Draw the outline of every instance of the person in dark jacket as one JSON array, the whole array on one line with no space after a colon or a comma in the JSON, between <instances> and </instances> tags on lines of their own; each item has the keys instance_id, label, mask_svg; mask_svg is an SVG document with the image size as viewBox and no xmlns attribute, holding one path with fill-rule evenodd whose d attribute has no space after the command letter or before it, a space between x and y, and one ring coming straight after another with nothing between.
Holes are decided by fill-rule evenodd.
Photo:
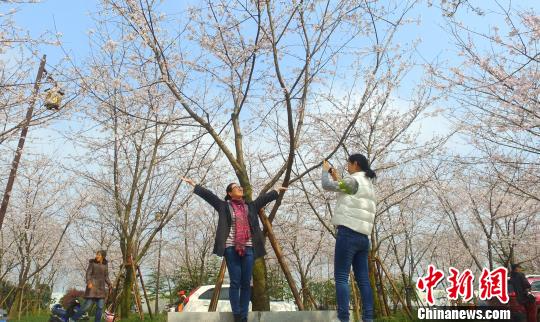
<instances>
[{"instance_id":1,"label":"person in dark jacket","mask_svg":"<svg viewBox=\"0 0 540 322\"><path fill-rule=\"evenodd\" d=\"M512 264L511 266L510 281L516 293L518 303L522 304L525 308L527 312L527 321L537 322L537 311L536 306L535 299L533 295L529 295L531 290L531 285L525 276L520 265L518 264Z\"/></svg>"},{"instance_id":2,"label":"person in dark jacket","mask_svg":"<svg viewBox=\"0 0 540 322\"><path fill-rule=\"evenodd\" d=\"M86 288L84 296L85 301L81 310L81 314L88 311L93 304L96 304L95 322L101 321L105 298L107 294L105 286L106 284L110 290L111 288L111 284L108 273L108 263L106 259L106 250L99 250L96 254L95 258L90 260L86 272Z\"/></svg>"},{"instance_id":3,"label":"person in dark jacket","mask_svg":"<svg viewBox=\"0 0 540 322\"><path fill-rule=\"evenodd\" d=\"M251 288L251 278L255 259L265 255L264 238L259 223L258 214L259 210L278 198L278 192L288 189L281 187L260 196L252 202L244 202L243 187L233 182L227 186L225 200L221 199L210 191L188 178L181 179L194 187L194 193L214 207L218 214L218 223L213 251L216 255L225 257L230 279L229 298L235 322L247 321Z\"/></svg>"}]
</instances>

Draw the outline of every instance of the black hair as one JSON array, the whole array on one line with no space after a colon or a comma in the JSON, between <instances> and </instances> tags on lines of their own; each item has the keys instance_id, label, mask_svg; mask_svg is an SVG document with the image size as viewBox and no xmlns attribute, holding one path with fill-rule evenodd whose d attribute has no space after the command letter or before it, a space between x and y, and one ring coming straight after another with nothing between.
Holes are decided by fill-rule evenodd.
<instances>
[{"instance_id":1,"label":"black hair","mask_svg":"<svg viewBox=\"0 0 540 322\"><path fill-rule=\"evenodd\" d=\"M511 264L511 272L515 272L517 270L515 269L521 268L520 264Z\"/></svg>"},{"instance_id":2,"label":"black hair","mask_svg":"<svg viewBox=\"0 0 540 322\"><path fill-rule=\"evenodd\" d=\"M105 260L107 255L107 251L102 249L100 250L98 250L97 253L102 254L100 255L104 258L102 259Z\"/></svg>"},{"instance_id":3,"label":"black hair","mask_svg":"<svg viewBox=\"0 0 540 322\"><path fill-rule=\"evenodd\" d=\"M349 156L348 161L351 163L357 163L361 170L361 171L365 172L365 174L368 178L372 179L376 178L376 174L370 167L369 163L367 159L364 155L360 154L353 154Z\"/></svg>"},{"instance_id":4,"label":"black hair","mask_svg":"<svg viewBox=\"0 0 540 322\"><path fill-rule=\"evenodd\" d=\"M231 198L229 194L231 191L232 193L233 187L236 183L230 183L226 188L226 194L224 199L228 201L229 200L231 200Z\"/></svg>"},{"instance_id":5,"label":"black hair","mask_svg":"<svg viewBox=\"0 0 540 322\"><path fill-rule=\"evenodd\" d=\"M100 254L102 257L102 264L107 264L108 262L106 258L107 254L107 251L103 249L99 250L96 253ZM93 258L89 261L91 262L98 263L96 259L94 258Z\"/></svg>"}]
</instances>

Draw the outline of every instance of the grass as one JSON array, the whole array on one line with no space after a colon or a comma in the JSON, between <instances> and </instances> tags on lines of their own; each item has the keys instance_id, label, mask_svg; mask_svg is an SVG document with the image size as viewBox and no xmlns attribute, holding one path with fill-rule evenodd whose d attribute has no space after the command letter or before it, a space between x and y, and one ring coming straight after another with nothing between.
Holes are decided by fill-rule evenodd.
<instances>
[{"instance_id":1,"label":"grass","mask_svg":"<svg viewBox=\"0 0 540 322\"><path fill-rule=\"evenodd\" d=\"M21 316L21 319L17 321L19 321L26 322L41 322L48 321L49 315L50 314L40 313L42 314L37 314L30 316ZM15 319L11 319L8 321L16 321L18 320L16 318Z\"/></svg>"},{"instance_id":2,"label":"grass","mask_svg":"<svg viewBox=\"0 0 540 322\"><path fill-rule=\"evenodd\" d=\"M409 317L405 314L399 313L393 316L382 318L378 318L374 321L381 322L403 322L407 321L407 322L411 321ZM23 316L19 322L43 322L48 321L50 315L47 313L37 315L29 316ZM152 321L148 315L145 316L145 321L162 322L167 322L167 314L162 314L155 317ZM140 320L137 314L132 314L129 319L122 319L121 322L139 322ZM91 316L88 322L93 322L93 316ZM9 320L14 322L18 320ZM351 320L352 322L352 315Z\"/></svg>"},{"instance_id":3,"label":"grass","mask_svg":"<svg viewBox=\"0 0 540 322\"><path fill-rule=\"evenodd\" d=\"M51 314L47 313L43 313L38 315L26 316L22 316L19 322L47 322ZM152 321L149 316L150 315L145 315L145 321L162 322L166 322L167 318L166 314L162 314L155 317ZM133 313L129 319L122 319L121 322L139 322L140 320L137 314ZM92 315L87 322L93 322L94 318ZM8 320L14 322L18 320Z\"/></svg>"}]
</instances>

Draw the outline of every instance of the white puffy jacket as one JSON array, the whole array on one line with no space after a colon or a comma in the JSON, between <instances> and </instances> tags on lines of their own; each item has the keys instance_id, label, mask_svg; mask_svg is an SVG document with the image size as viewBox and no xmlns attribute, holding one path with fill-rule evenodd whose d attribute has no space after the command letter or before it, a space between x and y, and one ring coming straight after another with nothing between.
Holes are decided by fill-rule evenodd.
<instances>
[{"instance_id":1,"label":"white puffy jacket","mask_svg":"<svg viewBox=\"0 0 540 322\"><path fill-rule=\"evenodd\" d=\"M358 191L353 195L345 193L339 193L335 210L331 223L337 226L341 225L345 226L353 230L366 235L370 237L373 227L376 210L376 197L374 191L373 185L370 179L366 177L364 172L357 172L351 175L358 183Z\"/></svg>"}]
</instances>

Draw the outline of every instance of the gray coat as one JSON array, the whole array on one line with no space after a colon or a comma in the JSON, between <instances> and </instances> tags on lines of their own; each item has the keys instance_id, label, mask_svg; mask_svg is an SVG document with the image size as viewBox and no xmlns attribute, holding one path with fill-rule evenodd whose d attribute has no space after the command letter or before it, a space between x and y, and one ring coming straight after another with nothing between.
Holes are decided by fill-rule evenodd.
<instances>
[{"instance_id":1,"label":"gray coat","mask_svg":"<svg viewBox=\"0 0 540 322\"><path fill-rule=\"evenodd\" d=\"M109 279L108 272L108 264L105 259L102 264L95 261L95 259L90 259L88 267L86 271L86 290L84 296L86 298L105 298L107 293L105 287L106 284L111 289L111 283ZM93 286L90 290L87 284L91 282Z\"/></svg>"}]
</instances>

